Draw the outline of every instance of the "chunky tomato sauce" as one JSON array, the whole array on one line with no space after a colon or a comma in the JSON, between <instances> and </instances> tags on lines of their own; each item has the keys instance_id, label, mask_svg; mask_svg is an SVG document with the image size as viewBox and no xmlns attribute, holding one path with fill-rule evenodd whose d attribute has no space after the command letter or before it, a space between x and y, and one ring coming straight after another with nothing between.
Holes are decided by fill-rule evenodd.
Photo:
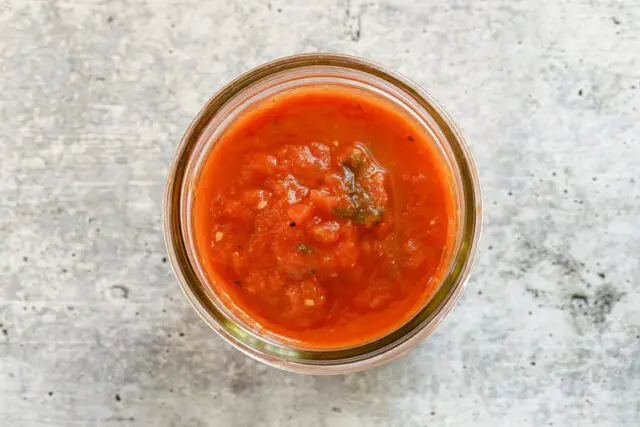
<instances>
[{"instance_id":1,"label":"chunky tomato sauce","mask_svg":"<svg viewBox=\"0 0 640 427\"><path fill-rule=\"evenodd\" d=\"M428 300L446 271L457 229L452 181L445 163L428 135L407 116L388 102L355 89L328 86L296 89L268 98L240 116L222 134L204 162L195 186L192 222L197 255L214 288L235 312L266 332L305 347L332 348L361 344L385 335L409 320Z\"/></svg>"}]
</instances>

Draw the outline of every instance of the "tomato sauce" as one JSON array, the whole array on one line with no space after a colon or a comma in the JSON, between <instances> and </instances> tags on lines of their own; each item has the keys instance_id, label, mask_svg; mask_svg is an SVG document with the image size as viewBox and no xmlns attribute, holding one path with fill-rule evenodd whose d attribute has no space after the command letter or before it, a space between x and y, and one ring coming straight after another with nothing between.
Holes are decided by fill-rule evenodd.
<instances>
[{"instance_id":1,"label":"tomato sauce","mask_svg":"<svg viewBox=\"0 0 640 427\"><path fill-rule=\"evenodd\" d=\"M218 139L205 160L195 184L192 224L197 255L216 292L234 312L265 332L307 348L337 348L362 344L388 334L412 318L429 299L447 270L457 232L456 207L451 174L430 136L406 113L382 98L356 90L333 85L293 89L261 101L234 120Z\"/></svg>"}]
</instances>

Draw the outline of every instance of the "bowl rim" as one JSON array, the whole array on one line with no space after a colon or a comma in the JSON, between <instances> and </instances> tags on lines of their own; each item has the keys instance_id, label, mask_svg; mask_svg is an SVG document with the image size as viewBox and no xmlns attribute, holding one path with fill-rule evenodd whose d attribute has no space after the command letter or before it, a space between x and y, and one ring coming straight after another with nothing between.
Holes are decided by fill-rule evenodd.
<instances>
[{"instance_id":1,"label":"bowl rim","mask_svg":"<svg viewBox=\"0 0 640 427\"><path fill-rule=\"evenodd\" d=\"M339 54L314 53L288 56L263 64L239 76L213 94L186 130L177 148L175 157L168 173L163 199L163 211L164 238L172 268L186 298L204 321L230 344L249 356L271 366L294 372L312 374L336 374L364 370L387 362L404 354L429 335L443 320L461 296L475 262L482 225L482 208L480 184L473 157L461 133L447 112L422 88L405 77L383 66L362 58ZM456 150L456 164L462 177L462 196L464 200L463 238L454 256L456 260L446 279L451 279L448 287L441 286L414 318L415 324L404 326L368 344L345 350L288 351L285 343L275 347L269 342L248 342L241 325L236 324L221 311L207 303L206 297L194 282L200 282L189 260L182 228L180 209L176 209L181 200L188 158L211 119L239 92L274 74L312 66L329 66L358 71L381 78L410 96L433 119L449 145ZM433 304L430 312L419 318ZM309 352L304 359L297 356ZM332 357L326 357L326 353L333 353Z\"/></svg>"}]
</instances>

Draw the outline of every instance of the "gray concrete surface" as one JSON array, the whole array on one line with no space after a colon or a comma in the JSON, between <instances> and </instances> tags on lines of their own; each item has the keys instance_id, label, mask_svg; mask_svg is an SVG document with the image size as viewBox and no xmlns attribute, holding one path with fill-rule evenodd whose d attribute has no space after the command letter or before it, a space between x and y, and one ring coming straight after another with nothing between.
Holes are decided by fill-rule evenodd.
<instances>
[{"instance_id":1,"label":"gray concrete surface","mask_svg":"<svg viewBox=\"0 0 640 427\"><path fill-rule=\"evenodd\" d=\"M630 0L452 1L326 1L306 2L289 0L145 1L0 0L0 421L3 426L449 426L639 426L640 417L640 2ZM165 174L183 130L211 94L238 73L281 55L319 51L353 53L392 66L428 89L456 118L477 157L486 204L485 229L476 270L461 302L433 336L401 360L364 373L333 377L306 377L277 371L247 359L210 332L183 299L166 259L161 229L162 192Z\"/></svg>"}]
</instances>

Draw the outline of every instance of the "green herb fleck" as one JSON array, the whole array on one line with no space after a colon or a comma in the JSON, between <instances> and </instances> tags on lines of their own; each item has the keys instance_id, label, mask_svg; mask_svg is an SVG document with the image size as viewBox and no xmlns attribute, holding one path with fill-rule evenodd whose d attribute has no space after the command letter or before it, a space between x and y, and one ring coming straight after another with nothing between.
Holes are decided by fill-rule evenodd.
<instances>
[{"instance_id":1,"label":"green herb fleck","mask_svg":"<svg viewBox=\"0 0 640 427\"><path fill-rule=\"evenodd\" d=\"M337 206L332 209L332 212L334 215L342 218L351 219L356 215L357 211L356 207L350 206Z\"/></svg>"},{"instance_id":2,"label":"green herb fleck","mask_svg":"<svg viewBox=\"0 0 640 427\"><path fill-rule=\"evenodd\" d=\"M346 163L343 167L344 175L344 180L343 182L349 194L352 194L356 192L356 177L354 171Z\"/></svg>"},{"instance_id":3,"label":"green herb fleck","mask_svg":"<svg viewBox=\"0 0 640 427\"><path fill-rule=\"evenodd\" d=\"M343 184L349 198L347 203L333 208L333 214L339 217L349 219L358 224L374 225L380 223L384 214L384 209L375 205L367 189L367 184L370 177L376 170L372 162L367 156L366 152L356 147L345 160L343 164Z\"/></svg>"},{"instance_id":4,"label":"green herb fleck","mask_svg":"<svg viewBox=\"0 0 640 427\"><path fill-rule=\"evenodd\" d=\"M313 248L305 244L301 243L299 245L298 243L295 247L297 251L304 254L308 254L313 252Z\"/></svg>"},{"instance_id":5,"label":"green herb fleck","mask_svg":"<svg viewBox=\"0 0 640 427\"><path fill-rule=\"evenodd\" d=\"M345 166L349 166L352 169L357 171L359 169L367 162L367 158L364 152L360 149L356 147L345 160L344 163Z\"/></svg>"}]
</instances>

